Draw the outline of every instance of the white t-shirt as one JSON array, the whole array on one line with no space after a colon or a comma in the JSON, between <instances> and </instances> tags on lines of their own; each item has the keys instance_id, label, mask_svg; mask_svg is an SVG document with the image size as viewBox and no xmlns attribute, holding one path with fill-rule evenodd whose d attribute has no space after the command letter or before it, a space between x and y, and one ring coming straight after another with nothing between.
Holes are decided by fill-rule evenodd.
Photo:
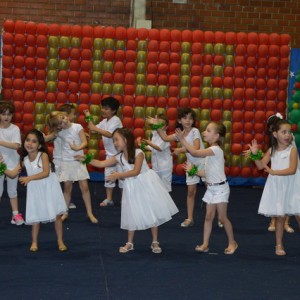
<instances>
[{"instance_id":1,"label":"white t-shirt","mask_svg":"<svg viewBox=\"0 0 300 300\"><path fill-rule=\"evenodd\" d=\"M20 145L21 145L21 136L19 127L13 124L9 124L11 125L7 128L0 128L0 140L5 141L11 143L16 143ZM2 154L4 161L7 166L8 170L14 169L19 162L19 155L17 151L18 150L8 148L3 146L0 146L0 153Z\"/></svg>"},{"instance_id":2,"label":"white t-shirt","mask_svg":"<svg viewBox=\"0 0 300 300\"><path fill-rule=\"evenodd\" d=\"M77 155L81 155L84 153L83 150L75 151L71 149L70 144L73 144L80 145L82 142L80 138L80 131L84 129L83 128L80 124L75 123L71 123L71 127L67 128L69 129L64 129L58 132L58 137L55 139L61 139L61 160L64 161L75 161L74 156Z\"/></svg>"},{"instance_id":3,"label":"white t-shirt","mask_svg":"<svg viewBox=\"0 0 300 300\"><path fill-rule=\"evenodd\" d=\"M193 145L195 140L199 139L200 141L200 149L204 149L204 145L201 137L200 132L197 128L193 127L185 138L188 144ZM192 156L189 152L186 152L187 161L193 164L198 165L202 163L204 163L204 158L196 157ZM184 149L184 146L183 147Z\"/></svg>"},{"instance_id":4,"label":"white t-shirt","mask_svg":"<svg viewBox=\"0 0 300 300\"><path fill-rule=\"evenodd\" d=\"M152 133L153 135L151 141L151 142L159 147L162 151L159 151L155 149L150 146L152 154L151 160L152 164L152 169L155 171L162 171L172 169L173 162L170 149L170 143L168 142L163 141L157 132L158 131L153 131Z\"/></svg>"},{"instance_id":5,"label":"white t-shirt","mask_svg":"<svg viewBox=\"0 0 300 300\"><path fill-rule=\"evenodd\" d=\"M120 118L115 115L108 120L107 119L107 118L103 120L98 124L95 126L98 128L109 132L112 133L118 128L122 128L123 126L121 121ZM117 154L117 152L115 148L113 142L113 140L114 139L103 136L102 137L104 148L106 152L106 157L109 158Z\"/></svg>"},{"instance_id":6,"label":"white t-shirt","mask_svg":"<svg viewBox=\"0 0 300 300\"><path fill-rule=\"evenodd\" d=\"M224 164L225 164L224 157L224 153L222 149L218 146L211 146L210 148L213 152L216 155L212 156L207 156L205 159L205 174L206 182L211 183L219 183L225 181L226 179Z\"/></svg>"}]
</instances>

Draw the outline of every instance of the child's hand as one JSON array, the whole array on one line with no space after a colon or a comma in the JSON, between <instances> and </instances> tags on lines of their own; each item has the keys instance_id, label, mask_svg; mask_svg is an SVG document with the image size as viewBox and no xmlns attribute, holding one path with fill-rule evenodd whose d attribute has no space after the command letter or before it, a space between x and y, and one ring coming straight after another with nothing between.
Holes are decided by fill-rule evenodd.
<instances>
[{"instance_id":1,"label":"child's hand","mask_svg":"<svg viewBox=\"0 0 300 300\"><path fill-rule=\"evenodd\" d=\"M25 177L21 177L20 176L19 181L22 185L27 186L27 184L31 181L29 177L27 176Z\"/></svg>"},{"instance_id":2,"label":"child's hand","mask_svg":"<svg viewBox=\"0 0 300 300\"><path fill-rule=\"evenodd\" d=\"M90 116L90 113L88 109L84 110L83 111L84 115L86 116Z\"/></svg>"},{"instance_id":3,"label":"child's hand","mask_svg":"<svg viewBox=\"0 0 300 300\"><path fill-rule=\"evenodd\" d=\"M147 145L150 143L148 142L152 142L151 141L147 139L143 139L142 142L143 142Z\"/></svg>"},{"instance_id":4,"label":"child's hand","mask_svg":"<svg viewBox=\"0 0 300 300\"><path fill-rule=\"evenodd\" d=\"M74 143L69 143L70 148L74 151L78 151L81 150L80 146L78 146L73 142Z\"/></svg>"},{"instance_id":5,"label":"child's hand","mask_svg":"<svg viewBox=\"0 0 300 300\"><path fill-rule=\"evenodd\" d=\"M140 147L142 142L142 138L141 137L137 137L136 141L138 146Z\"/></svg>"},{"instance_id":6,"label":"child's hand","mask_svg":"<svg viewBox=\"0 0 300 300\"><path fill-rule=\"evenodd\" d=\"M252 154L256 155L258 152L259 148L256 140L254 140L256 139L252 140L251 144L248 144L249 147L251 152L252 152Z\"/></svg>"},{"instance_id":7,"label":"child's hand","mask_svg":"<svg viewBox=\"0 0 300 300\"><path fill-rule=\"evenodd\" d=\"M182 153L182 152L181 148L173 148L172 150L174 151L171 153L177 156L181 153Z\"/></svg>"},{"instance_id":8,"label":"child's hand","mask_svg":"<svg viewBox=\"0 0 300 300\"><path fill-rule=\"evenodd\" d=\"M193 167L191 163L187 162L186 161L183 165L183 168L185 172L189 172L192 168Z\"/></svg>"},{"instance_id":9,"label":"child's hand","mask_svg":"<svg viewBox=\"0 0 300 300\"><path fill-rule=\"evenodd\" d=\"M119 173L117 172L113 172L104 178L106 179L104 180L109 181L116 181L119 177Z\"/></svg>"},{"instance_id":10,"label":"child's hand","mask_svg":"<svg viewBox=\"0 0 300 300\"><path fill-rule=\"evenodd\" d=\"M98 128L91 122L89 122L87 126L90 130L96 132L96 130L94 130Z\"/></svg>"},{"instance_id":11,"label":"child's hand","mask_svg":"<svg viewBox=\"0 0 300 300\"><path fill-rule=\"evenodd\" d=\"M246 157L250 157L250 153L251 153L250 149L243 151L243 155Z\"/></svg>"},{"instance_id":12,"label":"child's hand","mask_svg":"<svg viewBox=\"0 0 300 300\"><path fill-rule=\"evenodd\" d=\"M149 124L154 125L158 124L158 120L159 119L148 116L146 120Z\"/></svg>"},{"instance_id":13,"label":"child's hand","mask_svg":"<svg viewBox=\"0 0 300 300\"><path fill-rule=\"evenodd\" d=\"M85 155L76 155L72 157L74 158L74 159L78 161L83 161L85 159Z\"/></svg>"},{"instance_id":14,"label":"child's hand","mask_svg":"<svg viewBox=\"0 0 300 300\"><path fill-rule=\"evenodd\" d=\"M182 139L184 139L184 130L179 129L181 128L176 128L175 131L175 135L180 142Z\"/></svg>"},{"instance_id":15,"label":"child's hand","mask_svg":"<svg viewBox=\"0 0 300 300\"><path fill-rule=\"evenodd\" d=\"M266 165L264 167L264 171L269 174L274 175L275 175L275 171L271 169L271 168Z\"/></svg>"}]
</instances>

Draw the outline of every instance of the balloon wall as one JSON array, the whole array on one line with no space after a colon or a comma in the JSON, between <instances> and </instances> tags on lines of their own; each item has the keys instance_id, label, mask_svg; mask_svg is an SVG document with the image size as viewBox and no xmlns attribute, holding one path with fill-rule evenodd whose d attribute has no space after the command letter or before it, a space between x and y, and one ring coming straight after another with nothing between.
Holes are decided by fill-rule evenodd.
<instances>
[{"instance_id":1,"label":"balloon wall","mask_svg":"<svg viewBox=\"0 0 300 300\"><path fill-rule=\"evenodd\" d=\"M75 103L78 107L78 122L85 126L83 110L89 107L96 123L100 122L100 100L112 94L121 104L119 115L125 127L132 128L135 136L150 136L150 130L145 125L144 117L165 113L170 118L169 133L175 129L178 107L191 107L197 115L197 125L202 132L210 120L223 122L227 129L225 144L226 166L227 175L247 177L256 177L261 176L251 162L240 154L254 137L261 144L266 144L265 125L266 119L271 115L278 112L285 116L286 110L290 48L290 36L286 34L242 33L180 30L156 29L147 29L59 25L7 20L3 23L3 68L2 95L4 100L13 100L16 110L15 121L24 133L33 127L44 130L45 116L59 105L65 103ZM103 143L98 136L92 135L89 144L89 150L101 159L104 155ZM183 154L175 160L174 173L182 174L181 164L185 158ZM151 155L146 153L147 161L151 161Z\"/></svg>"}]
</instances>

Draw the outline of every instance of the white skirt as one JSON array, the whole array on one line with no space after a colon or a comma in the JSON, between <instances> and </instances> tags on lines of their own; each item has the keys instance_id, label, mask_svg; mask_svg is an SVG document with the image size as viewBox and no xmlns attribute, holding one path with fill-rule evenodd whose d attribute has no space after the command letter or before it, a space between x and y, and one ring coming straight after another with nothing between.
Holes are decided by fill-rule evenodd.
<instances>
[{"instance_id":1,"label":"white skirt","mask_svg":"<svg viewBox=\"0 0 300 300\"><path fill-rule=\"evenodd\" d=\"M72 182L88 179L90 178L87 170L86 165L78 161L67 161L69 162L63 161L65 162L61 162L60 169L59 181L61 182L70 181L74 181Z\"/></svg>"}]
</instances>

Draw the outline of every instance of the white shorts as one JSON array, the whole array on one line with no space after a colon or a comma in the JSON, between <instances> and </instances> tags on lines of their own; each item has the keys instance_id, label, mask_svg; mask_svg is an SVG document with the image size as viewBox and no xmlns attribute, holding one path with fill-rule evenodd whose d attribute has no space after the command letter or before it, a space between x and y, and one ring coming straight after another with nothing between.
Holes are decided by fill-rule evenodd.
<instances>
[{"instance_id":1,"label":"white shorts","mask_svg":"<svg viewBox=\"0 0 300 300\"><path fill-rule=\"evenodd\" d=\"M230 190L228 182L223 185L209 186L207 186L207 189L204 195L202 200L208 204L228 203L229 196L230 194Z\"/></svg>"},{"instance_id":2,"label":"white shorts","mask_svg":"<svg viewBox=\"0 0 300 300\"><path fill-rule=\"evenodd\" d=\"M69 162L63 161L65 162L61 162L61 168L60 172L59 179L60 182L71 181L73 182L88 179L90 178L87 170L86 165L78 161L67 161Z\"/></svg>"},{"instance_id":3,"label":"white shorts","mask_svg":"<svg viewBox=\"0 0 300 300\"><path fill-rule=\"evenodd\" d=\"M123 172L123 171L120 165L118 163L117 165L105 168L104 173L105 178L110 174L114 172ZM116 186L116 182L114 181L106 181L105 179L104 187L109 188L114 188ZM123 184L124 180L118 180L118 184L119 188L123 188Z\"/></svg>"}]
</instances>

